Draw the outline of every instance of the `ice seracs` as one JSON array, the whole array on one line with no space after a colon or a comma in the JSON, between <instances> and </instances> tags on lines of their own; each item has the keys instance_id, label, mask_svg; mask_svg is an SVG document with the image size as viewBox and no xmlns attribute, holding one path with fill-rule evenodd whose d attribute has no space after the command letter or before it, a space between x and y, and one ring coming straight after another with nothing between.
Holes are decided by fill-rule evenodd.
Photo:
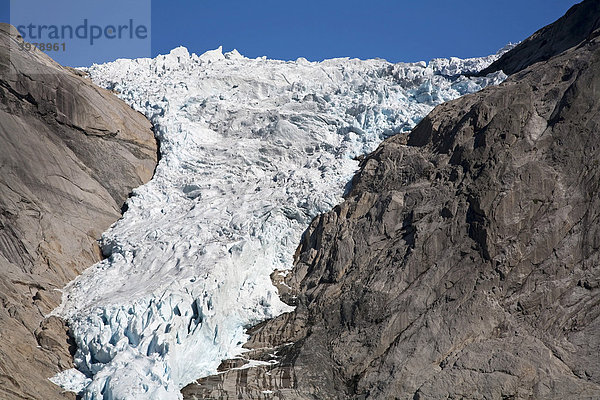
<instances>
[{"instance_id":1,"label":"ice seracs","mask_svg":"<svg viewBox=\"0 0 600 400\"><path fill-rule=\"evenodd\" d=\"M154 123L162 154L153 179L132 193L126 214L104 234L101 243L106 259L88 269L64 289L63 302L55 312L68 320L78 347L74 362L81 374L69 370L52 379L67 389L81 392L84 399L180 399L179 389L199 377L214 373L221 360L241 353L247 327L291 309L280 300L269 276L274 271L292 268L293 255L301 235L313 217L338 203L358 164L353 158L371 151L387 136L407 131L437 104L500 82L506 77L500 73L488 77L468 78L459 74L483 68L497 58L435 60L430 63L391 64L383 60L334 59L321 62L248 59L233 51L223 54L221 47L198 56L181 47L153 59L119 60L87 69L93 81L118 93L120 97Z\"/></svg>"}]
</instances>

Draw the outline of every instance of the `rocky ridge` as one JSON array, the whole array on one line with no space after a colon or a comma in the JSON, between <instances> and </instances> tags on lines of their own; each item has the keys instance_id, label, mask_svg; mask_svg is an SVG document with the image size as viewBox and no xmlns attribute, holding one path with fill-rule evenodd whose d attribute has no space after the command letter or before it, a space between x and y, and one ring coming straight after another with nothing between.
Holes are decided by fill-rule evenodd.
<instances>
[{"instance_id":1,"label":"rocky ridge","mask_svg":"<svg viewBox=\"0 0 600 400\"><path fill-rule=\"evenodd\" d=\"M566 14L554 23L539 30L519 44L510 52L506 53L479 73L483 75L501 70L508 75L516 73L533 64L541 61L545 61L556 55L561 53L580 43L600 27L600 2L596 0L586 0L571 7Z\"/></svg>"},{"instance_id":2,"label":"rocky ridge","mask_svg":"<svg viewBox=\"0 0 600 400\"><path fill-rule=\"evenodd\" d=\"M600 390L600 229L599 220L600 144L600 30L594 30L569 50L517 72L502 84L436 107L410 134L391 137L363 161L344 202L313 221L297 251L295 267L282 284L284 299L297 309L253 328L247 357L222 364L222 374L203 379L183 389L184 398L268 398L291 399L394 398L406 399L467 398L600 398ZM568 33L563 19L543 31ZM269 365L252 369L249 359L265 360ZM597 21L598 13L587 16Z\"/></svg>"},{"instance_id":3,"label":"rocky ridge","mask_svg":"<svg viewBox=\"0 0 600 400\"><path fill-rule=\"evenodd\" d=\"M60 370L72 367L72 348L63 322L55 317L45 318L61 301L61 288L87 267L103 257L95 240L121 215L121 208L130 191L150 179L157 161L157 147L150 123L111 93L94 85L81 72L60 66L40 51L19 51L18 46L22 39L14 28L6 24L0 24L0 209L0 399L47 399L74 398L73 393L66 393L47 379Z\"/></svg>"}]
</instances>

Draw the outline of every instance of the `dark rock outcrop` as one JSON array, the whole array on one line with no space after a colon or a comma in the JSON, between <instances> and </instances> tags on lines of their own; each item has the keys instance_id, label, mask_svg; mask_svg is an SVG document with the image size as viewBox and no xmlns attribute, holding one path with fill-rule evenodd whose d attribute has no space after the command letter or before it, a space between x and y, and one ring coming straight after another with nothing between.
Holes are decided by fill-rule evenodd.
<instances>
[{"instance_id":1,"label":"dark rock outcrop","mask_svg":"<svg viewBox=\"0 0 600 400\"><path fill-rule=\"evenodd\" d=\"M298 250L295 267L285 280L290 289L285 298L297 306L296 310L251 329L250 357L278 360L278 364L248 369L229 369L183 389L184 398L375 399L526 399L600 399L600 30L595 31L583 42L544 63L538 63L511 76L505 83L439 106L408 135L391 137L363 161L346 201L313 221Z\"/></svg>"},{"instance_id":2,"label":"dark rock outcrop","mask_svg":"<svg viewBox=\"0 0 600 400\"><path fill-rule=\"evenodd\" d=\"M483 76L487 74L501 70L508 75L518 72L537 62L544 61L571 48L585 40L596 30L600 27L600 0L585 0L570 8L565 15L555 22L541 29L525 40L481 72Z\"/></svg>"},{"instance_id":3,"label":"dark rock outcrop","mask_svg":"<svg viewBox=\"0 0 600 400\"><path fill-rule=\"evenodd\" d=\"M155 167L157 150L150 123L111 93L95 86L78 71L62 67L40 51L18 51L18 43L22 40L11 25L1 24L0 29L0 399L45 399L74 398L47 380L55 373L72 366L67 332L62 321L54 317L45 318L60 302L60 289L87 267L102 259L96 240L119 217L121 207L131 190L149 180Z\"/></svg>"}]
</instances>

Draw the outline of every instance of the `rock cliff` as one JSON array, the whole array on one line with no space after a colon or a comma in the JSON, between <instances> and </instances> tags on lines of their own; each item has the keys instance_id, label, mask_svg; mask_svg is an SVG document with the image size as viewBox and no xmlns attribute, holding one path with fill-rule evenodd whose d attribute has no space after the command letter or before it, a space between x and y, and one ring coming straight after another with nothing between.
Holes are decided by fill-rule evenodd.
<instances>
[{"instance_id":1,"label":"rock cliff","mask_svg":"<svg viewBox=\"0 0 600 400\"><path fill-rule=\"evenodd\" d=\"M264 361L259 368L244 368L247 359L231 360L222 365L222 373L184 388L184 398L377 399L516 398L600 398L600 96L600 30L596 29L573 43L574 47L512 75L505 83L436 107L410 134L391 137L363 161L344 202L313 221L297 251L295 268L280 286L285 300L297 309L251 329L250 352L243 358ZM523 45L516 54L534 54ZM586 1L582 6L596 7L598 2ZM600 13L586 15L596 22Z\"/></svg>"},{"instance_id":2,"label":"rock cliff","mask_svg":"<svg viewBox=\"0 0 600 400\"><path fill-rule=\"evenodd\" d=\"M71 357L66 328L58 318L44 318L60 301L60 289L83 270L102 258L96 241L104 230L119 218L121 208L130 191L151 178L156 162L157 149L150 123L111 93L97 87L78 71L62 67L39 51L18 51L18 44L22 40L14 28L6 24L0 24L0 399L47 399L74 398L47 380L59 370L71 367Z\"/></svg>"}]
</instances>

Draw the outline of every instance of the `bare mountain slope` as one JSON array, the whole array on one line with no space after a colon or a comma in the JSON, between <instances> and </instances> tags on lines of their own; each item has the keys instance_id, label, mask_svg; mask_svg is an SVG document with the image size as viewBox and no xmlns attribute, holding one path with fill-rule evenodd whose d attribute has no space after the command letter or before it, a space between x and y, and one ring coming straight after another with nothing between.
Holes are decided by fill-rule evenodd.
<instances>
[{"instance_id":1,"label":"bare mountain slope","mask_svg":"<svg viewBox=\"0 0 600 400\"><path fill-rule=\"evenodd\" d=\"M96 241L104 230L119 218L121 206L131 190L150 179L156 162L157 150L150 123L108 91L98 88L76 71L61 67L41 52L17 51L21 39L13 27L2 23L0 32L0 399L44 399L73 398L73 394L65 394L47 379L60 370L72 366L65 329L61 321L55 318L43 319L45 315L60 303L60 289L85 268L102 259Z\"/></svg>"}]
</instances>

